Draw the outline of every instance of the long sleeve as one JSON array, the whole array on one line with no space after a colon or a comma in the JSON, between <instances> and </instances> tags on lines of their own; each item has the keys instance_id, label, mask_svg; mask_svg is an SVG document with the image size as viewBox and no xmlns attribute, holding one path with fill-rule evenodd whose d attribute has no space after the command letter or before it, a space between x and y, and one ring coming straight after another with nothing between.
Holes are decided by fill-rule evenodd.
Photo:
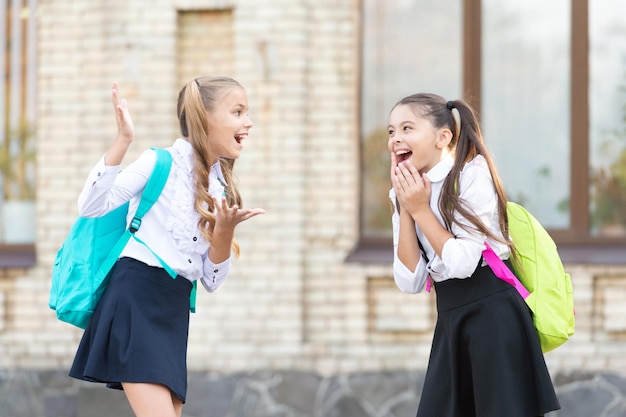
<instances>
[{"instance_id":1,"label":"long sleeve","mask_svg":"<svg viewBox=\"0 0 626 417\"><path fill-rule=\"evenodd\" d=\"M400 218L396 207L395 194L392 188L389 195L394 208L392 219L394 246L394 257L393 268L395 284L404 292L414 293L422 291L429 276L437 283L452 278L462 279L470 277L481 260L485 240L503 260L509 257L508 247L504 244L486 238L485 234L477 232L468 220L462 217L456 217L465 228L455 224L450 228L454 238L448 239L444 245L441 259L436 253L420 229L416 225L416 234L424 249L427 259L422 255L415 271L409 270L397 257ZM481 220L495 235L501 235L499 224L499 216L497 208L498 200L487 164L481 155L466 164L459 177L460 198ZM438 204L443 184L453 164L453 159L449 155L427 173L430 180L432 189L430 207L438 221L443 225L444 221L439 209Z\"/></svg>"},{"instance_id":2,"label":"long sleeve","mask_svg":"<svg viewBox=\"0 0 626 417\"><path fill-rule=\"evenodd\" d=\"M179 138L169 150L173 159L170 174L158 199L149 211L143 217L140 229L136 232L136 236L144 242L179 275L191 281L200 280L207 291L213 292L224 283L231 268L231 258L218 264L212 263L208 257L210 244L201 233L198 226L199 216L195 207L195 195L191 144ZM105 166L104 156L100 159L91 171L78 200L79 214L85 217L99 217L129 201L129 213L127 221L131 219L139 204L141 194L154 168L156 161L156 153L152 150L146 150L138 158L122 170L117 166ZM145 246L131 238L120 256L133 258L152 266L161 267L161 264ZM216 197L222 196L224 186L220 183L221 173L218 162L211 170L209 192Z\"/></svg>"},{"instance_id":3,"label":"long sleeve","mask_svg":"<svg viewBox=\"0 0 626 417\"><path fill-rule=\"evenodd\" d=\"M120 170L120 166L105 166L105 156L102 156L90 173L78 198L78 211L80 216L87 217L99 217L118 207L131 199L142 191L151 173L153 167L156 161L156 157L153 152L154 157L150 160L146 158L145 163L135 164L135 169L125 170L122 180L116 182Z\"/></svg>"},{"instance_id":4,"label":"long sleeve","mask_svg":"<svg viewBox=\"0 0 626 417\"><path fill-rule=\"evenodd\" d=\"M231 268L231 258L217 264L214 263L206 256L203 263L203 274L201 281L204 288L209 292L213 292L221 286L225 281Z\"/></svg>"},{"instance_id":5,"label":"long sleeve","mask_svg":"<svg viewBox=\"0 0 626 417\"><path fill-rule=\"evenodd\" d=\"M393 242L394 251L393 270L394 280L398 288L402 291L408 293L417 293L422 291L428 278L428 272L425 261L421 255L415 271L411 271L398 257L398 246L400 227L400 217L396 207L395 194L393 189L388 193L394 207L394 212L392 216Z\"/></svg>"}]
</instances>

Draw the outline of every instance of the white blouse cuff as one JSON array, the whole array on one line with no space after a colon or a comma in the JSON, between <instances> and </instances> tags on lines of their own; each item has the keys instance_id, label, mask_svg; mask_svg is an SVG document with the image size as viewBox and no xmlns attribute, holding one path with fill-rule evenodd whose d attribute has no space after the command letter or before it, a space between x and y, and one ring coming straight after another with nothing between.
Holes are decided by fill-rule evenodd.
<instances>
[{"instance_id":1,"label":"white blouse cuff","mask_svg":"<svg viewBox=\"0 0 626 417\"><path fill-rule=\"evenodd\" d=\"M207 256L204 265L204 273L201 279L203 285L208 292L213 292L223 284L231 268L231 257L224 261L216 264L210 261Z\"/></svg>"},{"instance_id":2,"label":"white blouse cuff","mask_svg":"<svg viewBox=\"0 0 626 417\"><path fill-rule=\"evenodd\" d=\"M93 187L97 182L101 182L106 184L113 183L120 169L120 165L113 166L109 166L105 165L105 157L103 155L91 171L88 177L87 183L92 185Z\"/></svg>"},{"instance_id":3,"label":"white blouse cuff","mask_svg":"<svg viewBox=\"0 0 626 417\"><path fill-rule=\"evenodd\" d=\"M402 291L408 293L418 293L422 291L426 282L428 275L425 269L424 263L421 259L417 265L415 271L412 271L396 257L395 258L393 264L393 270L394 280L398 288Z\"/></svg>"},{"instance_id":4,"label":"white blouse cuff","mask_svg":"<svg viewBox=\"0 0 626 417\"><path fill-rule=\"evenodd\" d=\"M460 242L459 239L451 238L445 242L442 251L442 261L446 269L446 276L463 279L470 277L475 270L481 255L479 250L476 257L474 253L474 248L468 246L467 242Z\"/></svg>"}]
</instances>

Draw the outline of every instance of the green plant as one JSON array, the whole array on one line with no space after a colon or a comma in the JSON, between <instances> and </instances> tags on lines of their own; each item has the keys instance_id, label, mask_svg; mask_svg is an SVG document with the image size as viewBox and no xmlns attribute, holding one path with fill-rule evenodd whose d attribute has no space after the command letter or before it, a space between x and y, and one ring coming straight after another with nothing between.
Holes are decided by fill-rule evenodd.
<instances>
[{"instance_id":1,"label":"green plant","mask_svg":"<svg viewBox=\"0 0 626 417\"><path fill-rule=\"evenodd\" d=\"M592 173L593 195L593 200L594 208L592 216L592 221L594 229L609 225L626 227L626 149L625 147L615 162L607 169L601 168Z\"/></svg>"},{"instance_id":2,"label":"green plant","mask_svg":"<svg viewBox=\"0 0 626 417\"><path fill-rule=\"evenodd\" d=\"M390 172L390 154L387 147L388 139L387 129L379 127L371 131L364 138L362 147L363 157L363 214L363 225L368 234L374 236L385 236L391 234L391 209L388 197L388 192L391 187Z\"/></svg>"},{"instance_id":3,"label":"green plant","mask_svg":"<svg viewBox=\"0 0 626 417\"><path fill-rule=\"evenodd\" d=\"M36 155L34 139L35 137L35 129L32 125L25 121L21 121L17 128L6 131L4 143L0 144L0 172L3 196L5 200L32 200L35 196L35 159Z\"/></svg>"},{"instance_id":4,"label":"green plant","mask_svg":"<svg viewBox=\"0 0 626 417\"><path fill-rule=\"evenodd\" d=\"M610 137L601 144L601 148L606 146L608 155L616 150L610 145L622 142L622 147L613 163L606 168L602 167L592 170L591 174L592 194L592 200L593 208L591 218L593 230L597 230L604 227L617 227L621 230L626 230L626 104L623 104L622 128L608 133ZM621 91L626 93L626 86L622 86Z\"/></svg>"}]
</instances>

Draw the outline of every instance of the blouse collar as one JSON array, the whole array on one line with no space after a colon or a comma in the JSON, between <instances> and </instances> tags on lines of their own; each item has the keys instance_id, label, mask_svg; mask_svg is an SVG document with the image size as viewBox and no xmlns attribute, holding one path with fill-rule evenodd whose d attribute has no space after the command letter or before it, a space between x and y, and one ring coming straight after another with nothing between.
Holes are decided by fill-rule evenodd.
<instances>
[{"instance_id":1,"label":"blouse collar","mask_svg":"<svg viewBox=\"0 0 626 417\"><path fill-rule=\"evenodd\" d=\"M440 182L444 180L452 169L454 162L454 158L452 153L448 153L448 154L426 173L427 176L432 183Z\"/></svg>"}]
</instances>

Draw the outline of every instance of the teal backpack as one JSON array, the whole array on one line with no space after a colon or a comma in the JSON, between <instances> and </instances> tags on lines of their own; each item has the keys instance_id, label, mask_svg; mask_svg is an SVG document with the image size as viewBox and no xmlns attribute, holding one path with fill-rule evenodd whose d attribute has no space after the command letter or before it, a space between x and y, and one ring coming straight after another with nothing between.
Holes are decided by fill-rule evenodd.
<instances>
[{"instance_id":1,"label":"teal backpack","mask_svg":"<svg viewBox=\"0 0 626 417\"><path fill-rule=\"evenodd\" d=\"M516 287L530 308L543 352L549 352L567 341L574 333L575 324L573 290L571 277L564 269L554 241L542 226L524 207L512 202L508 202L507 209L510 236L516 248L517 256L512 262L514 271L512 273L485 242L487 248L483 253L485 260L498 276Z\"/></svg>"},{"instance_id":2,"label":"teal backpack","mask_svg":"<svg viewBox=\"0 0 626 417\"><path fill-rule=\"evenodd\" d=\"M55 311L58 319L84 329L89 321L101 297L108 285L111 269L131 237L148 248L174 280L178 275L134 233L140 228L142 218L157 200L164 186L170 172L172 160L171 154L167 150L159 148L153 148L157 153L157 162L143 192L139 206L129 227L127 229L126 220L129 207L128 202L103 216L96 218L79 217L75 222L57 254L54 262L49 300L49 307ZM195 313L196 284L195 280L190 297L190 310Z\"/></svg>"}]
</instances>

